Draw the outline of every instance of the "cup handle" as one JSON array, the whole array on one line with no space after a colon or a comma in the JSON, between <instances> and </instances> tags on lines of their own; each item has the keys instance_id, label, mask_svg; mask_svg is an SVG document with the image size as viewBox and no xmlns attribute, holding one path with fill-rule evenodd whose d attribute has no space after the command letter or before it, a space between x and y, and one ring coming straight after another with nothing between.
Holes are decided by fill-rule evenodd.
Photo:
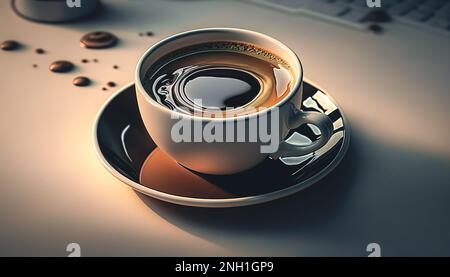
<instances>
[{"instance_id":1,"label":"cup handle","mask_svg":"<svg viewBox=\"0 0 450 277\"><path fill-rule=\"evenodd\" d=\"M281 157L303 156L312 153L316 151L322 147L328 142L332 135L334 130L333 123L329 117L325 114L318 112L309 112L301 111L295 108L292 113L288 120L287 124L289 129L299 128L298 127L304 124L312 124L319 128L321 135L319 139L308 145L303 145L303 146L292 144L286 141L282 141L279 146L278 150L274 153L270 155L273 159L277 159Z\"/></svg>"}]
</instances>

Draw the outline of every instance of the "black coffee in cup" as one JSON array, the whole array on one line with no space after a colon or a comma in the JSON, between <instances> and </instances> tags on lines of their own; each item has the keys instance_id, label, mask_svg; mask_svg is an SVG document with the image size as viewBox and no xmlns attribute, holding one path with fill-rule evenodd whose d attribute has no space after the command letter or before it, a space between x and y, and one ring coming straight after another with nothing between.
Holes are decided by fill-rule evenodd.
<instances>
[{"instance_id":1,"label":"black coffee in cup","mask_svg":"<svg viewBox=\"0 0 450 277\"><path fill-rule=\"evenodd\" d=\"M153 99L172 110L176 110L188 114L202 113L202 115L211 114L215 117L226 117L252 113L261 108L270 108L284 99L291 90L294 82L291 68L284 60L268 51L252 45L236 42L211 42L187 47L176 51L160 59L158 63L147 71L143 80L144 88Z\"/></svg>"}]
</instances>

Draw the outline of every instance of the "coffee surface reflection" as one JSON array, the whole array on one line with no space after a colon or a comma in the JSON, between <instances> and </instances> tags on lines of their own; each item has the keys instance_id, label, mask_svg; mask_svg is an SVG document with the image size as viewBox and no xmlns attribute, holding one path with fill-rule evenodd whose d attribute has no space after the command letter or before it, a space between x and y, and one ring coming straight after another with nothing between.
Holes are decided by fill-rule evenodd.
<instances>
[{"instance_id":1,"label":"coffee surface reflection","mask_svg":"<svg viewBox=\"0 0 450 277\"><path fill-rule=\"evenodd\" d=\"M177 51L162 59L165 63L159 65L148 71L143 81L145 89L153 99L170 109L189 114L199 113L205 116L211 115L215 117L233 116L251 113L260 108L269 108L281 101L289 92L293 83L291 69L285 61L269 52L250 45L231 42L217 42L213 43L202 44Z\"/></svg>"}]
</instances>

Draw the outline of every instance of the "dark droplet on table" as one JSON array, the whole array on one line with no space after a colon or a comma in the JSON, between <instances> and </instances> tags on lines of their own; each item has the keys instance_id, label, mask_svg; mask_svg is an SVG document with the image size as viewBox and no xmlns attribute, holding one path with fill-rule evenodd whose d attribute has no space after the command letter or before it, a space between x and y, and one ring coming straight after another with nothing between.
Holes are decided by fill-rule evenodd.
<instances>
[{"instance_id":1,"label":"dark droplet on table","mask_svg":"<svg viewBox=\"0 0 450 277\"><path fill-rule=\"evenodd\" d=\"M43 54L47 51L43 50L45 49L39 48L34 51L38 54Z\"/></svg>"},{"instance_id":2,"label":"dark droplet on table","mask_svg":"<svg viewBox=\"0 0 450 277\"><path fill-rule=\"evenodd\" d=\"M97 32L92 32L84 35L81 39L80 41L82 46L88 48L95 49L99 49L108 48L113 46L118 42L118 38L113 34L108 32L100 31L95 31Z\"/></svg>"},{"instance_id":3,"label":"dark droplet on table","mask_svg":"<svg viewBox=\"0 0 450 277\"><path fill-rule=\"evenodd\" d=\"M90 61L87 59L82 59L81 62L83 63L87 63Z\"/></svg>"},{"instance_id":4,"label":"dark droplet on table","mask_svg":"<svg viewBox=\"0 0 450 277\"><path fill-rule=\"evenodd\" d=\"M108 89L105 87L103 87L102 90L105 91Z\"/></svg>"},{"instance_id":5,"label":"dark droplet on table","mask_svg":"<svg viewBox=\"0 0 450 277\"><path fill-rule=\"evenodd\" d=\"M107 86L111 87L115 87L116 85L116 83L111 81L107 83Z\"/></svg>"},{"instance_id":6,"label":"dark droplet on table","mask_svg":"<svg viewBox=\"0 0 450 277\"><path fill-rule=\"evenodd\" d=\"M93 59L93 62L96 63L98 62L98 59Z\"/></svg>"},{"instance_id":7,"label":"dark droplet on table","mask_svg":"<svg viewBox=\"0 0 450 277\"><path fill-rule=\"evenodd\" d=\"M91 82L92 81L88 78L83 76L79 76L73 79L73 84L76 86L85 87L83 86L88 86Z\"/></svg>"},{"instance_id":8,"label":"dark droplet on table","mask_svg":"<svg viewBox=\"0 0 450 277\"><path fill-rule=\"evenodd\" d=\"M377 34L379 34L383 32L384 31L383 27L377 24L372 24L367 28L371 31Z\"/></svg>"},{"instance_id":9,"label":"dark droplet on table","mask_svg":"<svg viewBox=\"0 0 450 277\"><path fill-rule=\"evenodd\" d=\"M16 49L20 48L21 44L16 41L10 40L6 40L8 41L5 41L0 44L0 48L3 50L8 51L16 50Z\"/></svg>"},{"instance_id":10,"label":"dark droplet on table","mask_svg":"<svg viewBox=\"0 0 450 277\"><path fill-rule=\"evenodd\" d=\"M74 66L73 63L72 63L68 61L56 61L52 63L49 68L52 72L61 73L65 73L70 71L73 70Z\"/></svg>"},{"instance_id":11,"label":"dark droplet on table","mask_svg":"<svg viewBox=\"0 0 450 277\"><path fill-rule=\"evenodd\" d=\"M31 65L34 67L32 68L37 68L39 66L36 64Z\"/></svg>"},{"instance_id":12,"label":"dark droplet on table","mask_svg":"<svg viewBox=\"0 0 450 277\"><path fill-rule=\"evenodd\" d=\"M120 67L116 65L113 66L114 69L118 69Z\"/></svg>"}]
</instances>

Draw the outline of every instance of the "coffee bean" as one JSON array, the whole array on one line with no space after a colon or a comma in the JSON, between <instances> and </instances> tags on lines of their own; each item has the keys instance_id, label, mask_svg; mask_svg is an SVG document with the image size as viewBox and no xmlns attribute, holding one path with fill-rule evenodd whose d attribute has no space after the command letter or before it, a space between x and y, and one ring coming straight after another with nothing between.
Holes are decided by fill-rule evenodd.
<instances>
[{"instance_id":1,"label":"coffee bean","mask_svg":"<svg viewBox=\"0 0 450 277\"><path fill-rule=\"evenodd\" d=\"M116 85L116 83L111 81L107 83L107 86L111 87L115 87Z\"/></svg>"},{"instance_id":2,"label":"coffee bean","mask_svg":"<svg viewBox=\"0 0 450 277\"><path fill-rule=\"evenodd\" d=\"M152 36L155 34L153 32L149 31L148 31L144 33L142 32L141 32L137 34L142 37L143 36Z\"/></svg>"},{"instance_id":3,"label":"coffee bean","mask_svg":"<svg viewBox=\"0 0 450 277\"><path fill-rule=\"evenodd\" d=\"M16 41L10 40L6 40L8 41L5 41L0 44L0 48L3 50L8 51L16 50L16 49L20 48L21 44Z\"/></svg>"},{"instance_id":4,"label":"coffee bean","mask_svg":"<svg viewBox=\"0 0 450 277\"><path fill-rule=\"evenodd\" d=\"M113 46L118 42L118 38L115 35L108 32L98 31L94 32L92 32L84 35L81 39L80 41L82 46L93 49L99 49L108 48Z\"/></svg>"},{"instance_id":5,"label":"coffee bean","mask_svg":"<svg viewBox=\"0 0 450 277\"><path fill-rule=\"evenodd\" d=\"M103 87L102 90L104 91L109 90L105 87Z\"/></svg>"},{"instance_id":6,"label":"coffee bean","mask_svg":"<svg viewBox=\"0 0 450 277\"><path fill-rule=\"evenodd\" d=\"M79 76L75 78L74 78L72 83L76 86L85 87L83 86L88 86L91 82L92 81L88 78L83 76Z\"/></svg>"},{"instance_id":7,"label":"coffee bean","mask_svg":"<svg viewBox=\"0 0 450 277\"><path fill-rule=\"evenodd\" d=\"M90 61L87 59L82 59L81 62L83 63L87 63Z\"/></svg>"},{"instance_id":8,"label":"coffee bean","mask_svg":"<svg viewBox=\"0 0 450 277\"><path fill-rule=\"evenodd\" d=\"M43 50L45 49L39 48L34 51L38 54L43 54L47 51Z\"/></svg>"},{"instance_id":9,"label":"coffee bean","mask_svg":"<svg viewBox=\"0 0 450 277\"><path fill-rule=\"evenodd\" d=\"M63 61L56 61L51 64L49 68L52 72L60 73L64 73L69 72L72 70L73 70L74 66L72 62L61 60Z\"/></svg>"},{"instance_id":10,"label":"coffee bean","mask_svg":"<svg viewBox=\"0 0 450 277\"><path fill-rule=\"evenodd\" d=\"M116 65L113 66L114 69L118 69L120 67Z\"/></svg>"}]
</instances>

